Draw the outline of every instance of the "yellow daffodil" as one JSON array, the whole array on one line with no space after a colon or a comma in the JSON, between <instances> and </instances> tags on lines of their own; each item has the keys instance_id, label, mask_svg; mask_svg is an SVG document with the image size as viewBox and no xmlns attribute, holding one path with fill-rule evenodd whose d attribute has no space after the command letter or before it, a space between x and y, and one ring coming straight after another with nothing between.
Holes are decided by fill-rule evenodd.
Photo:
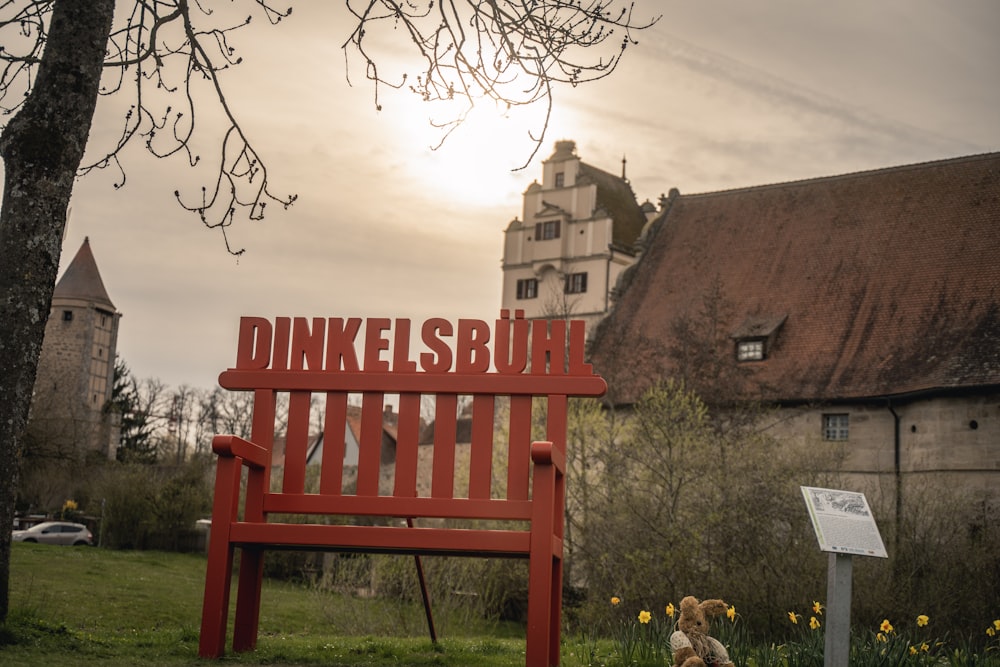
<instances>
[{"instance_id":1,"label":"yellow daffodil","mask_svg":"<svg viewBox=\"0 0 1000 667\"><path fill-rule=\"evenodd\" d=\"M889 633L893 632L893 627L888 619L884 619L880 626L880 630L884 633Z\"/></svg>"},{"instance_id":2,"label":"yellow daffodil","mask_svg":"<svg viewBox=\"0 0 1000 667\"><path fill-rule=\"evenodd\" d=\"M643 610L638 614L638 619L640 623L647 624L651 621L651 614L649 611Z\"/></svg>"},{"instance_id":3,"label":"yellow daffodil","mask_svg":"<svg viewBox=\"0 0 1000 667\"><path fill-rule=\"evenodd\" d=\"M923 627L928 625L929 621L929 617L926 615L918 615L916 622L918 627Z\"/></svg>"},{"instance_id":4,"label":"yellow daffodil","mask_svg":"<svg viewBox=\"0 0 1000 667\"><path fill-rule=\"evenodd\" d=\"M617 596L613 596L612 598L611 596L610 602L612 606L616 606L620 604L621 600Z\"/></svg>"},{"instance_id":5,"label":"yellow daffodil","mask_svg":"<svg viewBox=\"0 0 1000 667\"><path fill-rule=\"evenodd\" d=\"M926 642L921 644L920 651L925 652L929 652L929 646Z\"/></svg>"},{"instance_id":6,"label":"yellow daffodil","mask_svg":"<svg viewBox=\"0 0 1000 667\"><path fill-rule=\"evenodd\" d=\"M991 637L995 636L996 632L993 627L988 627L986 630L986 634L990 637Z\"/></svg>"},{"instance_id":7,"label":"yellow daffodil","mask_svg":"<svg viewBox=\"0 0 1000 667\"><path fill-rule=\"evenodd\" d=\"M665 608L665 612L668 617L673 618L676 612L675 606L671 603L668 603Z\"/></svg>"},{"instance_id":8,"label":"yellow daffodil","mask_svg":"<svg viewBox=\"0 0 1000 667\"><path fill-rule=\"evenodd\" d=\"M993 626L996 631L1000 631L1000 619L993 621Z\"/></svg>"},{"instance_id":9,"label":"yellow daffodil","mask_svg":"<svg viewBox=\"0 0 1000 667\"><path fill-rule=\"evenodd\" d=\"M797 624L798 622L799 615L794 612L789 611L791 612L788 612L788 617L790 621L794 624Z\"/></svg>"},{"instance_id":10,"label":"yellow daffodil","mask_svg":"<svg viewBox=\"0 0 1000 667\"><path fill-rule=\"evenodd\" d=\"M909 651L910 655L916 655L918 652L916 647L911 645L909 648Z\"/></svg>"},{"instance_id":11,"label":"yellow daffodil","mask_svg":"<svg viewBox=\"0 0 1000 667\"><path fill-rule=\"evenodd\" d=\"M811 629L814 630L818 629L821 625L821 624L815 616L810 617L810 622L809 624Z\"/></svg>"},{"instance_id":12,"label":"yellow daffodil","mask_svg":"<svg viewBox=\"0 0 1000 667\"><path fill-rule=\"evenodd\" d=\"M814 613L818 615L822 615L823 606L819 601L814 601L812 609Z\"/></svg>"},{"instance_id":13,"label":"yellow daffodil","mask_svg":"<svg viewBox=\"0 0 1000 667\"><path fill-rule=\"evenodd\" d=\"M887 636L881 632L877 634L876 639L881 642L887 642Z\"/></svg>"},{"instance_id":14,"label":"yellow daffodil","mask_svg":"<svg viewBox=\"0 0 1000 667\"><path fill-rule=\"evenodd\" d=\"M733 605L728 608L726 612L727 617L731 621L735 621L736 613L735 606Z\"/></svg>"}]
</instances>

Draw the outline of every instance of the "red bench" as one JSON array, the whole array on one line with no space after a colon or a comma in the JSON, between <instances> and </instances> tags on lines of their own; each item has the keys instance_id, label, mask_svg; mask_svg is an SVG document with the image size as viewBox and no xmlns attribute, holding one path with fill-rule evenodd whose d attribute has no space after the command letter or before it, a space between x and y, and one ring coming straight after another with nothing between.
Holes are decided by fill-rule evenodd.
<instances>
[{"instance_id":1,"label":"red bench","mask_svg":"<svg viewBox=\"0 0 1000 667\"><path fill-rule=\"evenodd\" d=\"M251 439L219 434L212 442L218 457L199 652L202 657L220 657L225 650L234 551L241 549L232 647L236 652L256 648L264 552L276 549L528 558L529 576L526 663L529 667L558 664L562 577L565 452L568 396L602 396L607 385L584 360L584 323L580 321L527 321L504 311L493 327L481 320L427 320L418 335L425 352L411 356L409 320L318 318L241 319L236 368L221 373L220 384L227 389L255 392ZM486 527L454 528L440 521L431 526L411 527L401 520L385 525L337 525L269 522L268 514L294 515L487 520ZM311 400L318 394L325 402L324 442L318 494L305 491ZM461 397L471 397L472 417L467 494L455 493L456 412ZM430 491L418 496L417 464L422 402L427 395L436 401ZM356 493L343 492L345 429L350 395L360 396L361 414ZM494 422L501 404L509 416L505 489L493 488ZM385 397L398 400L398 422L394 461L381 461ZM271 492L272 456L276 425L287 418L285 454L279 492ZM533 415L545 422L545 441L531 442ZM386 466L392 467L393 488L380 490L379 479ZM242 469L247 469L244 504L240 508ZM287 404L286 416L275 407ZM489 520L505 523L490 528ZM276 398L286 392L287 403Z\"/></svg>"}]
</instances>

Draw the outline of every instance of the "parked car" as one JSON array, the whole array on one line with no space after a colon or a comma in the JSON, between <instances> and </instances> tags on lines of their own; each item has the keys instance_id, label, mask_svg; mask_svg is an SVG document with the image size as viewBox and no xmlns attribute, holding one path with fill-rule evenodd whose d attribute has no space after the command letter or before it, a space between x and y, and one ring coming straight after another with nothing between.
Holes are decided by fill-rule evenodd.
<instances>
[{"instance_id":1,"label":"parked car","mask_svg":"<svg viewBox=\"0 0 1000 667\"><path fill-rule=\"evenodd\" d=\"M48 521L36 525L26 530L15 530L12 534L12 541L45 543L46 544L71 545L77 546L93 544L93 537L91 532L85 525L77 523L53 521Z\"/></svg>"}]
</instances>

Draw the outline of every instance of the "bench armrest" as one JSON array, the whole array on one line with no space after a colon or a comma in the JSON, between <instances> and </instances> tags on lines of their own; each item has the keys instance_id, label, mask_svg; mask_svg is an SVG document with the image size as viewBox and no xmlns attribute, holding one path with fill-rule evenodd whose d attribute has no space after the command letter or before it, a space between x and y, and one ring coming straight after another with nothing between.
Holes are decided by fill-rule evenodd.
<instances>
[{"instance_id":1,"label":"bench armrest","mask_svg":"<svg viewBox=\"0 0 1000 667\"><path fill-rule=\"evenodd\" d=\"M530 454L531 458L535 465L553 465L560 474L565 474L565 454L558 450L551 441L536 441L531 444Z\"/></svg>"},{"instance_id":2,"label":"bench armrest","mask_svg":"<svg viewBox=\"0 0 1000 667\"><path fill-rule=\"evenodd\" d=\"M234 435L215 435L212 444L213 451L220 457L239 458L249 467L264 468L268 465L270 457L269 452L256 444Z\"/></svg>"}]
</instances>

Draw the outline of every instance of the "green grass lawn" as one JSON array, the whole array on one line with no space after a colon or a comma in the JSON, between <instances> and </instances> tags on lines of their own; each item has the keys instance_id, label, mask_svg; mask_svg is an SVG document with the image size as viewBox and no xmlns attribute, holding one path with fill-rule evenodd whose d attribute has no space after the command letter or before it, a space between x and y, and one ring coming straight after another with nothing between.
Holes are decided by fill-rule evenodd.
<instances>
[{"instance_id":1,"label":"green grass lawn","mask_svg":"<svg viewBox=\"0 0 1000 667\"><path fill-rule=\"evenodd\" d=\"M205 557L200 555L76 548L14 543L11 568L11 613L6 627L0 628L0 665L205 665L197 656ZM302 586L266 581L264 586L258 651L224 658L226 664L311 665L449 665L468 667L524 665L524 631L517 626L469 623L467 619L437 619L439 645L429 642L420 605L393 604L376 600L362 600L321 593Z\"/></svg>"}]
</instances>

